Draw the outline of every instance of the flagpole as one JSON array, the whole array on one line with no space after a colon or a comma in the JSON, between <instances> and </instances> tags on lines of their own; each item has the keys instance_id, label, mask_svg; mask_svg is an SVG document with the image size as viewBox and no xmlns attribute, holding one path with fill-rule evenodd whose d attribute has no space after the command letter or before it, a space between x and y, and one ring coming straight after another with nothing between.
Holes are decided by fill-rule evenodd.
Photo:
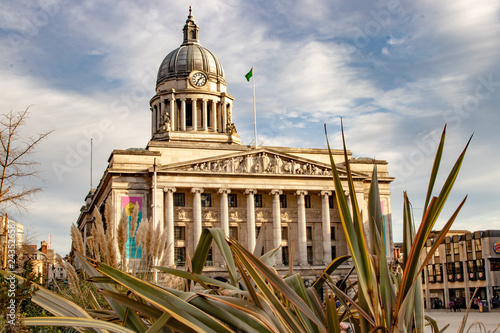
<instances>
[{"instance_id":1,"label":"flagpole","mask_svg":"<svg viewBox=\"0 0 500 333\"><path fill-rule=\"evenodd\" d=\"M253 66L252 69L252 76L253 94L253 102L254 120L254 138L255 136L254 143L255 149L257 149L257 135L256 116L256 111L255 92L255 84L254 79L255 75L253 72Z\"/></svg>"}]
</instances>

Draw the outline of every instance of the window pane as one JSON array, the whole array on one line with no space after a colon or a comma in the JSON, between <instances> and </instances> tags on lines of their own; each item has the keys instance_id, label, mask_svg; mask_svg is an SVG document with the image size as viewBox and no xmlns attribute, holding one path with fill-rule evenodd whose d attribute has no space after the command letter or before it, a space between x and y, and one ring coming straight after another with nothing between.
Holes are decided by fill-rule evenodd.
<instances>
[{"instance_id":1,"label":"window pane","mask_svg":"<svg viewBox=\"0 0 500 333\"><path fill-rule=\"evenodd\" d=\"M282 240L288 240L288 227L282 227L281 230L281 236Z\"/></svg>"},{"instance_id":2,"label":"window pane","mask_svg":"<svg viewBox=\"0 0 500 333\"><path fill-rule=\"evenodd\" d=\"M331 240L335 240L335 227L331 227Z\"/></svg>"},{"instance_id":3,"label":"window pane","mask_svg":"<svg viewBox=\"0 0 500 333\"><path fill-rule=\"evenodd\" d=\"M230 237L235 239L238 240L238 227L234 226L232 227L230 227L229 230Z\"/></svg>"},{"instance_id":4,"label":"window pane","mask_svg":"<svg viewBox=\"0 0 500 333\"><path fill-rule=\"evenodd\" d=\"M306 229L306 237L308 241L312 241L312 228L311 226L307 226Z\"/></svg>"},{"instance_id":5,"label":"window pane","mask_svg":"<svg viewBox=\"0 0 500 333\"><path fill-rule=\"evenodd\" d=\"M337 257L336 250L336 246L331 246L332 258L332 260Z\"/></svg>"},{"instance_id":6,"label":"window pane","mask_svg":"<svg viewBox=\"0 0 500 333\"><path fill-rule=\"evenodd\" d=\"M254 197L255 202L255 206L256 208L260 208L263 207L262 202L262 195L260 194L255 194Z\"/></svg>"},{"instance_id":7,"label":"window pane","mask_svg":"<svg viewBox=\"0 0 500 333\"><path fill-rule=\"evenodd\" d=\"M228 206L231 207L237 207L237 194L228 194Z\"/></svg>"},{"instance_id":8,"label":"window pane","mask_svg":"<svg viewBox=\"0 0 500 333\"><path fill-rule=\"evenodd\" d=\"M205 264L205 266L213 266L213 258L212 247L210 247Z\"/></svg>"},{"instance_id":9,"label":"window pane","mask_svg":"<svg viewBox=\"0 0 500 333\"><path fill-rule=\"evenodd\" d=\"M186 102L186 111L185 109L186 115L186 126L193 126L193 124L192 119L193 121L192 114L192 104L188 102Z\"/></svg>"},{"instance_id":10,"label":"window pane","mask_svg":"<svg viewBox=\"0 0 500 333\"><path fill-rule=\"evenodd\" d=\"M185 227L183 226L175 226L174 229L174 239L177 240L185 240Z\"/></svg>"},{"instance_id":11,"label":"window pane","mask_svg":"<svg viewBox=\"0 0 500 333\"><path fill-rule=\"evenodd\" d=\"M288 246L283 246L282 249L282 260L284 265L287 266L289 265L289 250Z\"/></svg>"},{"instance_id":12,"label":"window pane","mask_svg":"<svg viewBox=\"0 0 500 333\"><path fill-rule=\"evenodd\" d=\"M332 209L334 208L334 204L335 198L333 195L330 195L329 198L329 208Z\"/></svg>"},{"instance_id":13,"label":"window pane","mask_svg":"<svg viewBox=\"0 0 500 333\"><path fill-rule=\"evenodd\" d=\"M174 252L175 258L175 262L176 266L184 266L186 256L185 247L175 247Z\"/></svg>"},{"instance_id":14,"label":"window pane","mask_svg":"<svg viewBox=\"0 0 500 333\"><path fill-rule=\"evenodd\" d=\"M185 205L185 194L183 193L174 193L173 196L174 206L177 207L184 207Z\"/></svg>"},{"instance_id":15,"label":"window pane","mask_svg":"<svg viewBox=\"0 0 500 333\"><path fill-rule=\"evenodd\" d=\"M280 208L287 208L287 199L286 195L280 195Z\"/></svg>"},{"instance_id":16,"label":"window pane","mask_svg":"<svg viewBox=\"0 0 500 333\"><path fill-rule=\"evenodd\" d=\"M204 207L211 207L211 194L209 193L202 193L201 196L201 206Z\"/></svg>"},{"instance_id":17,"label":"window pane","mask_svg":"<svg viewBox=\"0 0 500 333\"><path fill-rule=\"evenodd\" d=\"M312 246L307 246L307 260L309 265L312 265L313 263L313 250Z\"/></svg>"}]
</instances>

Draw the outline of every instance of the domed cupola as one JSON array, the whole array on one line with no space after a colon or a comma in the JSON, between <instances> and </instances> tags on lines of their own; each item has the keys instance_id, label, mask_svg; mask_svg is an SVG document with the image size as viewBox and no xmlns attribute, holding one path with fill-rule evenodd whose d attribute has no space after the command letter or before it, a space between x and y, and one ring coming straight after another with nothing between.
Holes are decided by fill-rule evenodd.
<instances>
[{"instance_id":1,"label":"domed cupola","mask_svg":"<svg viewBox=\"0 0 500 333\"><path fill-rule=\"evenodd\" d=\"M152 114L152 139L164 141L193 141L241 144L232 120L232 111L233 97L228 94L222 65L214 54L199 44L199 28L189 7L189 14L183 29L183 42L180 47L172 51L165 57L160 66L157 77L156 94L150 101Z\"/></svg>"},{"instance_id":2,"label":"domed cupola","mask_svg":"<svg viewBox=\"0 0 500 333\"><path fill-rule=\"evenodd\" d=\"M183 30L184 40L181 46L168 54L164 59L158 71L157 85L168 79L187 77L192 71L197 70L203 71L211 78L225 82L223 68L216 56L211 52L199 44L199 28L195 21L190 7L189 15Z\"/></svg>"}]
</instances>

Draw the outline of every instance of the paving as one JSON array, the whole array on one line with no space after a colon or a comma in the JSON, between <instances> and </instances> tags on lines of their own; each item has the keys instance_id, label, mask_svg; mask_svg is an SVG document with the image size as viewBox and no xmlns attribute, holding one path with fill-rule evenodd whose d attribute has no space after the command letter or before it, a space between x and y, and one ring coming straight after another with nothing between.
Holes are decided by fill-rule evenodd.
<instances>
[{"instance_id":1,"label":"paving","mask_svg":"<svg viewBox=\"0 0 500 333\"><path fill-rule=\"evenodd\" d=\"M489 312L480 312L477 310L471 310L466 323L464 332L472 333L479 332L483 333L492 332L500 333L500 309L496 309ZM447 324L451 324L445 331L445 333L459 332L458 331L462 320L465 314L465 308L460 312L451 312L448 310L427 310L426 314L437 321L439 329L441 329ZM426 327L426 332L432 332L431 327Z\"/></svg>"}]
</instances>

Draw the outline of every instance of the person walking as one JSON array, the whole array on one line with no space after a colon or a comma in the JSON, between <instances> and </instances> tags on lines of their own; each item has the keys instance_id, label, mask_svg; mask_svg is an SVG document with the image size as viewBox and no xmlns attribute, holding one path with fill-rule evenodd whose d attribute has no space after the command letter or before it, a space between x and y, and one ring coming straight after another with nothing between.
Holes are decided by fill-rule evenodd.
<instances>
[{"instance_id":1,"label":"person walking","mask_svg":"<svg viewBox=\"0 0 500 333\"><path fill-rule=\"evenodd\" d=\"M453 310L455 313L456 311L455 304L453 300L450 300L449 304L450 312Z\"/></svg>"}]
</instances>

